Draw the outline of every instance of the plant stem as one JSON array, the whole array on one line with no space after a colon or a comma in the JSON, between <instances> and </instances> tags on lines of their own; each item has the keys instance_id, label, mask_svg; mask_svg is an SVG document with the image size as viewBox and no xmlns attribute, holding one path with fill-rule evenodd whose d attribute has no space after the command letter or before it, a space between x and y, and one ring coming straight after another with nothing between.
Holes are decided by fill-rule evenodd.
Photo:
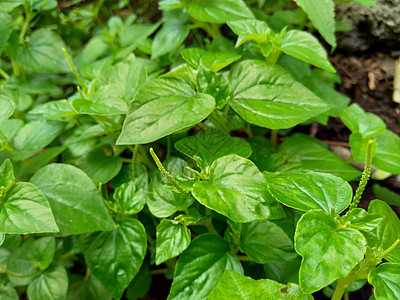
<instances>
[{"instance_id":1,"label":"plant stem","mask_svg":"<svg viewBox=\"0 0 400 300\"><path fill-rule=\"evenodd\" d=\"M275 146L277 146L277 140L279 129L271 129L270 139L271 143Z\"/></svg>"},{"instance_id":2,"label":"plant stem","mask_svg":"<svg viewBox=\"0 0 400 300\"><path fill-rule=\"evenodd\" d=\"M372 159L372 144L373 142L374 141L370 140L367 145L367 149L366 153L365 164L361 179L359 185L353 198L352 203L350 206L349 210L351 210L357 207L360 201L363 192L369 179L371 171Z\"/></svg>"},{"instance_id":3,"label":"plant stem","mask_svg":"<svg viewBox=\"0 0 400 300\"><path fill-rule=\"evenodd\" d=\"M28 11L26 7L25 8L25 13L26 15L23 26L20 32L19 37L19 41L22 45L24 43L24 39L26 32L33 17L33 14L31 10Z\"/></svg>"},{"instance_id":4,"label":"plant stem","mask_svg":"<svg viewBox=\"0 0 400 300\"><path fill-rule=\"evenodd\" d=\"M151 275L156 275L163 274L167 272L168 268L164 268L160 269L152 270L150 272Z\"/></svg>"},{"instance_id":5,"label":"plant stem","mask_svg":"<svg viewBox=\"0 0 400 300\"><path fill-rule=\"evenodd\" d=\"M139 145L137 145L139 144L135 145L133 150L132 157L132 178L135 179L136 177L136 164L138 151Z\"/></svg>"},{"instance_id":6,"label":"plant stem","mask_svg":"<svg viewBox=\"0 0 400 300\"><path fill-rule=\"evenodd\" d=\"M155 153L152 147L149 150L151 155L155 162L158 168L164 177L181 193L185 195L186 194L187 194L184 190L174 178L164 167L158 157Z\"/></svg>"},{"instance_id":7,"label":"plant stem","mask_svg":"<svg viewBox=\"0 0 400 300\"><path fill-rule=\"evenodd\" d=\"M390 247L381 253L377 259L381 261L386 255L392 251L399 245L400 241L400 239L397 239Z\"/></svg>"},{"instance_id":8,"label":"plant stem","mask_svg":"<svg viewBox=\"0 0 400 300\"><path fill-rule=\"evenodd\" d=\"M192 168L188 166L186 166L186 169L193 173L201 179L203 180L207 180L206 179L201 173L196 170L195 170Z\"/></svg>"},{"instance_id":9,"label":"plant stem","mask_svg":"<svg viewBox=\"0 0 400 300\"><path fill-rule=\"evenodd\" d=\"M254 261L253 259L246 255L236 255L237 258L241 261L249 261L254 262Z\"/></svg>"},{"instance_id":10,"label":"plant stem","mask_svg":"<svg viewBox=\"0 0 400 300\"><path fill-rule=\"evenodd\" d=\"M62 48L62 49L70 67L75 76L79 82L81 86L81 87L86 89L86 86L82 78L78 72L69 54L65 48Z\"/></svg>"},{"instance_id":11,"label":"plant stem","mask_svg":"<svg viewBox=\"0 0 400 300\"><path fill-rule=\"evenodd\" d=\"M10 76L1 68L0 69L0 75L7 80L7 78L8 80Z\"/></svg>"}]
</instances>

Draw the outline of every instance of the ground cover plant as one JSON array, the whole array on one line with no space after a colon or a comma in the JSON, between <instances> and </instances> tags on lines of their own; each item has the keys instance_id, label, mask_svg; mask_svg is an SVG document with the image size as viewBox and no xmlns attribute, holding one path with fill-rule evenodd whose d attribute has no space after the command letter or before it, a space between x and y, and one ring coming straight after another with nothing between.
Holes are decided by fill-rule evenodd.
<instances>
[{"instance_id":1,"label":"ground cover plant","mask_svg":"<svg viewBox=\"0 0 400 300\"><path fill-rule=\"evenodd\" d=\"M400 173L400 137L390 131L379 117L367 112L333 89L339 79L328 58L327 48L335 49L335 29L344 25L334 20L334 6L345 1L320 0L316 1L166 0L155 2L102 1L0 0L0 245L0 298L5 299L138 299L148 294L153 279L161 277L172 281L167 299L311 299L324 295L337 300L367 285L374 287L371 299L400 299L400 219L389 205L399 205L398 196L382 189L383 200L373 200L366 209L358 207L373 164L377 179ZM350 130L351 160L345 161L331 152L323 142L302 132L302 128L314 122L326 125L329 117L339 117ZM366 162L363 173L351 166L349 162ZM360 182L354 193L348 181ZM364 5L374 5L372 0L357 0ZM327 43L326 47L313 34L319 34Z\"/></svg>"}]
</instances>

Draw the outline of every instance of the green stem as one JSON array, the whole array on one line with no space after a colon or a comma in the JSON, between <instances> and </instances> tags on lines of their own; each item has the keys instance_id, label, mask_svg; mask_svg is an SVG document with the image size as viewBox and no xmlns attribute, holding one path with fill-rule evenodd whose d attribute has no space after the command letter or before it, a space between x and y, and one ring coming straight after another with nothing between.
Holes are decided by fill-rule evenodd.
<instances>
[{"instance_id":1,"label":"green stem","mask_svg":"<svg viewBox=\"0 0 400 300\"><path fill-rule=\"evenodd\" d=\"M136 164L138 151L139 145L137 145L139 144L135 145L133 150L132 157L132 178L135 179L136 177Z\"/></svg>"},{"instance_id":2,"label":"green stem","mask_svg":"<svg viewBox=\"0 0 400 300\"><path fill-rule=\"evenodd\" d=\"M380 261L389 253L395 249L399 244L400 243L400 239L397 239L391 246L381 253L377 259Z\"/></svg>"},{"instance_id":3,"label":"green stem","mask_svg":"<svg viewBox=\"0 0 400 300\"><path fill-rule=\"evenodd\" d=\"M160 269L152 270L150 272L151 275L157 275L166 273L168 270L168 268L164 268Z\"/></svg>"},{"instance_id":4,"label":"green stem","mask_svg":"<svg viewBox=\"0 0 400 300\"><path fill-rule=\"evenodd\" d=\"M205 131L208 131L208 127L201 122L197 123L197 125Z\"/></svg>"},{"instance_id":5,"label":"green stem","mask_svg":"<svg viewBox=\"0 0 400 300\"><path fill-rule=\"evenodd\" d=\"M155 153L152 147L149 150L152 157L156 164L158 168L161 172L164 177L181 193L185 195L186 194L187 194L184 190L174 178L164 167L158 157Z\"/></svg>"},{"instance_id":6,"label":"green stem","mask_svg":"<svg viewBox=\"0 0 400 300\"><path fill-rule=\"evenodd\" d=\"M241 261L249 261L254 262L254 260L248 256L244 255L236 255L237 258Z\"/></svg>"},{"instance_id":7,"label":"green stem","mask_svg":"<svg viewBox=\"0 0 400 300\"><path fill-rule=\"evenodd\" d=\"M372 145L373 141L371 140L370 140L367 145L367 149L366 153L365 164L360 183L356 191L351 204L349 210L351 210L357 207L360 201L363 192L369 179L371 171L372 159Z\"/></svg>"},{"instance_id":8,"label":"green stem","mask_svg":"<svg viewBox=\"0 0 400 300\"><path fill-rule=\"evenodd\" d=\"M82 88L86 89L86 86L82 78L78 72L69 54L65 48L62 48L62 52L63 51L65 56L72 71L79 82Z\"/></svg>"},{"instance_id":9,"label":"green stem","mask_svg":"<svg viewBox=\"0 0 400 300\"><path fill-rule=\"evenodd\" d=\"M279 129L271 129L270 138L271 143L275 146L277 146L277 140Z\"/></svg>"},{"instance_id":10,"label":"green stem","mask_svg":"<svg viewBox=\"0 0 400 300\"><path fill-rule=\"evenodd\" d=\"M219 235L219 234L215 228L212 223L212 219L211 217L207 219L205 219L203 224L209 232L215 234Z\"/></svg>"},{"instance_id":11,"label":"green stem","mask_svg":"<svg viewBox=\"0 0 400 300\"><path fill-rule=\"evenodd\" d=\"M207 180L206 179L201 173L194 169L188 166L186 166L186 169L193 173L201 179L203 180Z\"/></svg>"},{"instance_id":12,"label":"green stem","mask_svg":"<svg viewBox=\"0 0 400 300\"><path fill-rule=\"evenodd\" d=\"M13 73L14 76L18 76L20 75L20 71L19 66L14 60L11 60Z\"/></svg>"},{"instance_id":13,"label":"green stem","mask_svg":"<svg viewBox=\"0 0 400 300\"><path fill-rule=\"evenodd\" d=\"M7 80L7 78L8 80L10 76L1 68L0 69L0 75Z\"/></svg>"},{"instance_id":14,"label":"green stem","mask_svg":"<svg viewBox=\"0 0 400 300\"><path fill-rule=\"evenodd\" d=\"M19 36L19 41L22 45L24 42L24 38L30 23L33 17L33 14L31 10L27 11L27 9L25 9L25 12L26 16L21 30Z\"/></svg>"},{"instance_id":15,"label":"green stem","mask_svg":"<svg viewBox=\"0 0 400 300\"><path fill-rule=\"evenodd\" d=\"M360 279L356 273L350 273L347 277L338 279L336 288L334 292L334 294L331 300L338 300L342 299L342 297L345 291L346 287L354 281Z\"/></svg>"},{"instance_id":16,"label":"green stem","mask_svg":"<svg viewBox=\"0 0 400 300\"><path fill-rule=\"evenodd\" d=\"M139 145L138 148L138 157L137 157L139 161L148 167L150 171L152 171L156 169L153 162L150 160L147 154L147 153L142 146ZM133 153L134 151L134 147L133 147L129 145L129 146L126 147Z\"/></svg>"},{"instance_id":17,"label":"green stem","mask_svg":"<svg viewBox=\"0 0 400 300\"><path fill-rule=\"evenodd\" d=\"M41 270L39 270L33 273L26 275L20 275L12 273L6 270L4 270L0 273L4 273L10 276L18 278L27 278L38 274L41 273Z\"/></svg>"}]
</instances>

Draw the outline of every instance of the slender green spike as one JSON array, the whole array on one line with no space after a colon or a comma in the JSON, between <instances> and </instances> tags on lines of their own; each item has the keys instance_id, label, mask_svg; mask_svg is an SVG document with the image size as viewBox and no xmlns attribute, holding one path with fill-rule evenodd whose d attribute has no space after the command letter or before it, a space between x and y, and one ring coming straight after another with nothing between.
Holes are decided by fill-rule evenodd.
<instances>
[{"instance_id":1,"label":"slender green spike","mask_svg":"<svg viewBox=\"0 0 400 300\"><path fill-rule=\"evenodd\" d=\"M62 48L62 49L70 67L72 71L76 77L82 87L82 88L86 88L86 86L82 78L78 72L78 71L75 66L69 54L65 48Z\"/></svg>"},{"instance_id":2,"label":"slender green spike","mask_svg":"<svg viewBox=\"0 0 400 300\"><path fill-rule=\"evenodd\" d=\"M155 162L158 168L161 172L164 177L181 193L183 194L187 194L185 191L174 178L164 167L152 148L149 149L151 155Z\"/></svg>"},{"instance_id":3,"label":"slender green spike","mask_svg":"<svg viewBox=\"0 0 400 300\"><path fill-rule=\"evenodd\" d=\"M369 140L367 147L366 155L365 164L361 179L358 187L353 198L349 211L357 207L360 201L363 192L369 179L371 171L372 161L372 147L373 141Z\"/></svg>"}]
</instances>

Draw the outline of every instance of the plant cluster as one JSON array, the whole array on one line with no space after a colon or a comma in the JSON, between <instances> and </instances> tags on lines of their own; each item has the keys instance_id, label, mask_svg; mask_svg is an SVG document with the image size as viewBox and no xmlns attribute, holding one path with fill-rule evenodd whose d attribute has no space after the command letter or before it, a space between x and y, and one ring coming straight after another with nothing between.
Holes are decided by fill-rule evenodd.
<instances>
[{"instance_id":1,"label":"plant cluster","mask_svg":"<svg viewBox=\"0 0 400 300\"><path fill-rule=\"evenodd\" d=\"M155 11L153 1L134 8L129 1L0 0L0 245L0 299L17 299L25 295L32 300L55 299L137 299L148 292L153 276L164 276L172 281L168 299L310 299L320 290L335 300L368 284L373 286L375 299L400 299L400 219L385 201L373 200L367 209L358 207L373 164L383 177L400 173L400 137L388 130L380 118L362 109L334 90L334 84L340 82L322 44L311 32L316 31L335 49L335 29L344 25L334 20L334 7L341 1L325 0L257 0L163 0L158 3L159 11ZM300 131L314 121L326 125L329 117L339 117L350 130L351 161L366 163L363 174L331 152L323 142ZM393 205L399 204L397 196L378 186L377 190ZM360 186L354 194L349 182L360 180ZM374 4L372 0L357 0L366 5Z\"/></svg>"}]
</instances>

